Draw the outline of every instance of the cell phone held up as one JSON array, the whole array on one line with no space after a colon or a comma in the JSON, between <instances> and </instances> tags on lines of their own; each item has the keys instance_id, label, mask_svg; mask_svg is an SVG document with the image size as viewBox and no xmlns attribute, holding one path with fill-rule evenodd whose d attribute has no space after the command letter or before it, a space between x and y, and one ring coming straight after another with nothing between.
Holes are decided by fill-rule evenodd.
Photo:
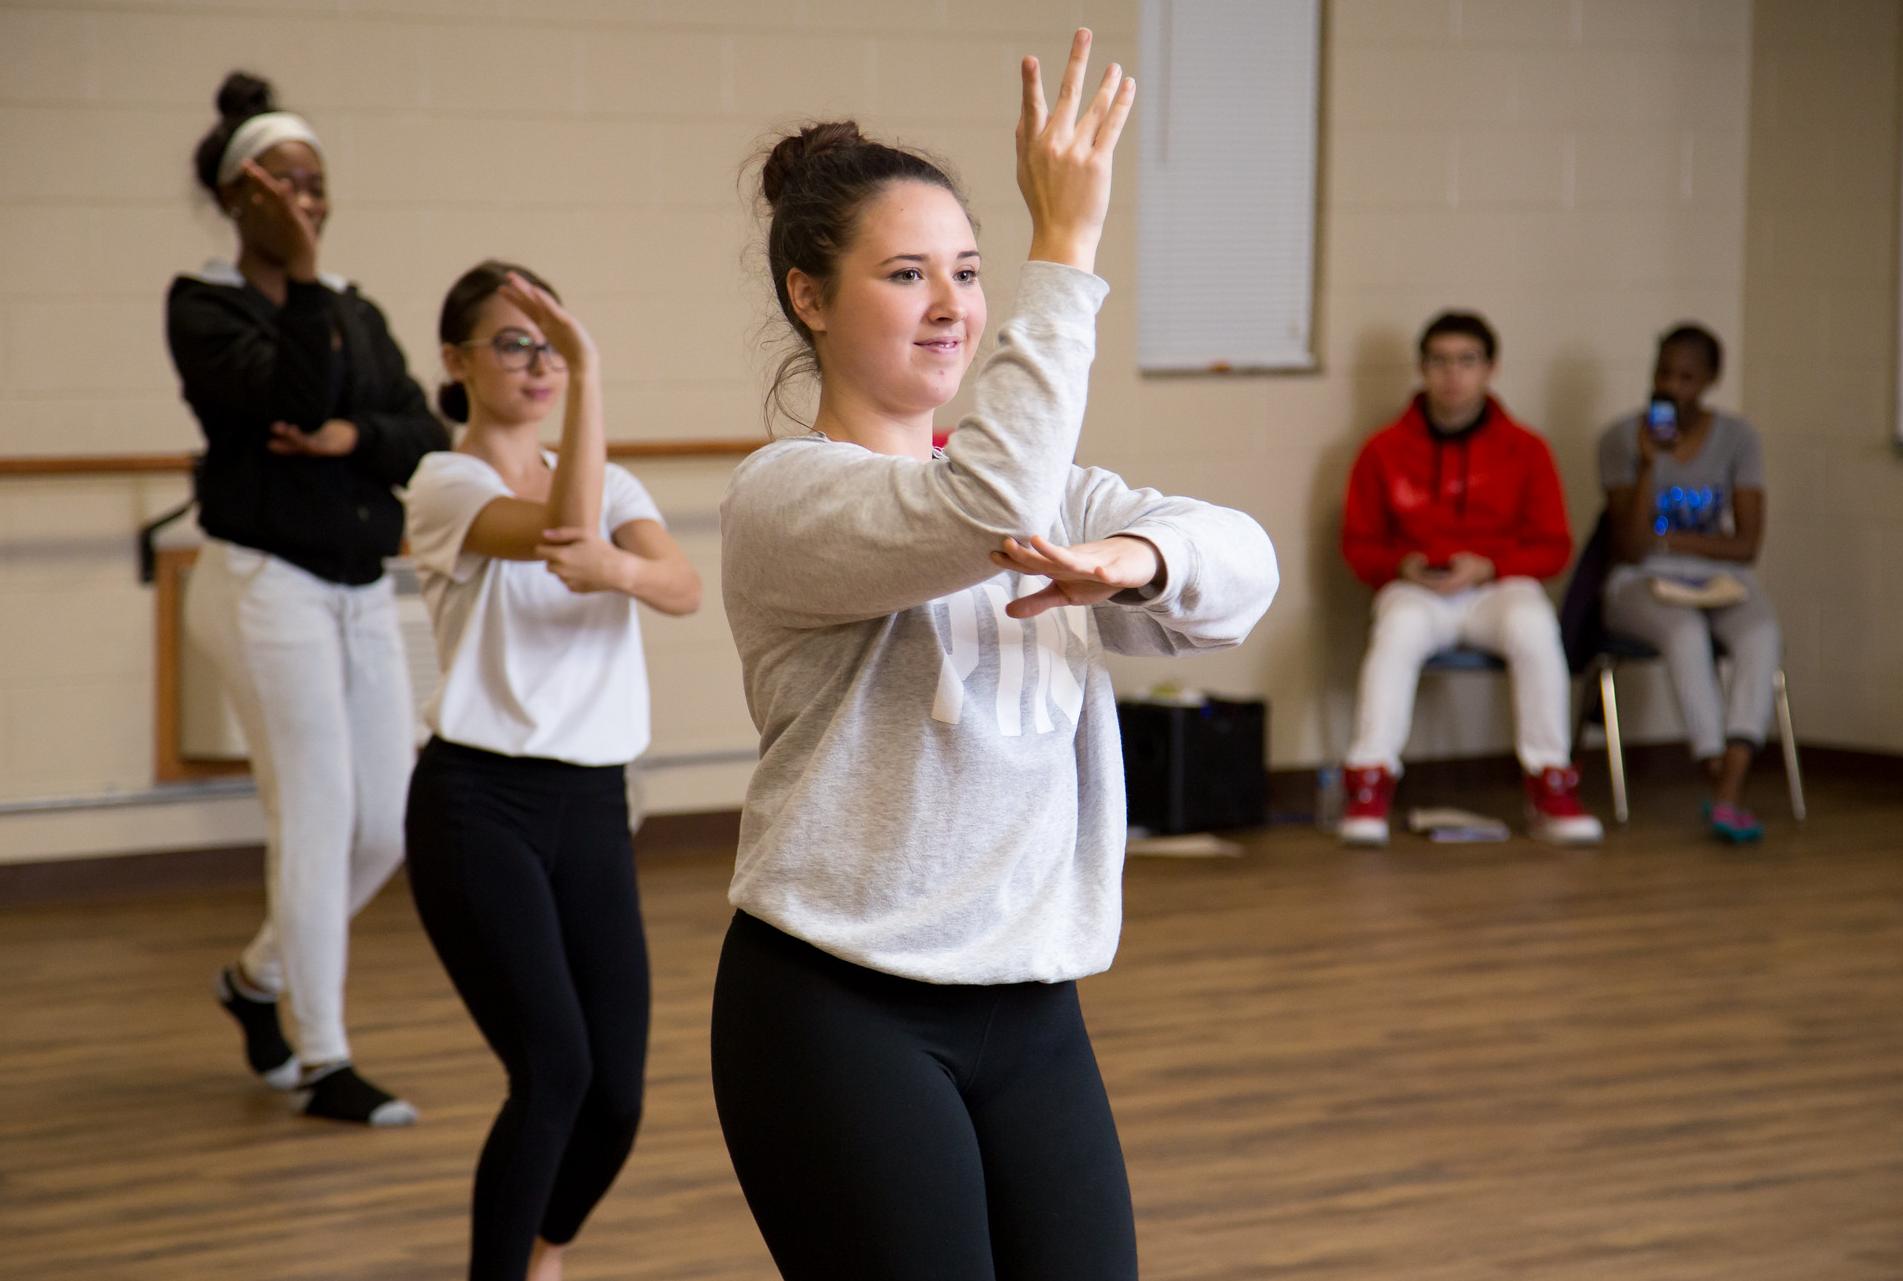
<instances>
[{"instance_id":1,"label":"cell phone held up","mask_svg":"<svg viewBox=\"0 0 1903 1281\"><path fill-rule=\"evenodd\" d=\"M1676 404L1671 398L1663 395L1653 395L1646 412L1646 428L1654 442L1663 446L1670 446L1677 441L1680 428Z\"/></svg>"}]
</instances>

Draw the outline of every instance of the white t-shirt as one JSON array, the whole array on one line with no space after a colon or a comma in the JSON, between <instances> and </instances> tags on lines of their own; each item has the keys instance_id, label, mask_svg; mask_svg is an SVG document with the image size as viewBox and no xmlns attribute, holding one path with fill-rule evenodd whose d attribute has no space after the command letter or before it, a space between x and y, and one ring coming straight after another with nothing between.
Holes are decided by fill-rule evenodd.
<instances>
[{"instance_id":1,"label":"white t-shirt","mask_svg":"<svg viewBox=\"0 0 1903 1281\"><path fill-rule=\"evenodd\" d=\"M496 559L463 550L464 539L477 514L494 498L515 496L488 462L468 454L444 450L425 455L409 483L407 536L433 626L441 678L424 714L431 731L443 740L507 755L556 759L580 765L622 764L636 758L650 742L649 694L635 601L619 592L572 593L544 562ZM645 487L623 468L608 465L600 520L603 538L631 520L662 520Z\"/></svg>"}]
</instances>

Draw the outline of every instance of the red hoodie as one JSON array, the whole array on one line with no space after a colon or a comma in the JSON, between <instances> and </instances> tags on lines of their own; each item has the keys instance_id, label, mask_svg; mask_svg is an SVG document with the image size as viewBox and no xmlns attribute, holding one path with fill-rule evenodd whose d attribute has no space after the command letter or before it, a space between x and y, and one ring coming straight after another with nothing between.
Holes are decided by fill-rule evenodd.
<instances>
[{"instance_id":1,"label":"red hoodie","mask_svg":"<svg viewBox=\"0 0 1903 1281\"><path fill-rule=\"evenodd\" d=\"M1397 577L1398 564L1409 552L1421 552L1432 566L1445 566L1456 552L1471 551L1492 560L1498 577L1523 576L1542 580L1561 573L1571 556L1571 537L1563 495L1549 449L1541 437L1519 424L1492 397L1478 425L1462 433L1439 435L1430 427L1423 409L1424 397L1418 394L1399 420L1375 434L1364 444L1350 476L1341 535L1342 552L1357 577L1376 589Z\"/></svg>"}]
</instances>

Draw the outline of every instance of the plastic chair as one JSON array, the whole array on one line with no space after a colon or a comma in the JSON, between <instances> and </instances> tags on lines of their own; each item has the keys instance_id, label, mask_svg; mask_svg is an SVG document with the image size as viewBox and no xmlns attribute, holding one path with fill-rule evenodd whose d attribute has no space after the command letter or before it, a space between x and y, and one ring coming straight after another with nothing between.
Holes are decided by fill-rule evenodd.
<instances>
[{"instance_id":1,"label":"plastic chair","mask_svg":"<svg viewBox=\"0 0 1903 1281\"><path fill-rule=\"evenodd\" d=\"M1571 673L1586 676L1587 686L1575 727L1574 744L1576 752L1591 710L1591 689L1596 686L1604 729L1615 820L1624 825L1630 817L1618 708L1615 672L1621 662L1659 661L1661 653L1643 641L1606 631L1601 611L1602 590L1612 567L1610 529L1607 512L1602 512L1569 581L1559 613L1563 640ZM1773 673L1773 693L1790 804L1794 819L1801 823L1807 815L1786 675L1781 667ZM1723 647L1713 638L1714 659L1725 657Z\"/></svg>"}]
</instances>

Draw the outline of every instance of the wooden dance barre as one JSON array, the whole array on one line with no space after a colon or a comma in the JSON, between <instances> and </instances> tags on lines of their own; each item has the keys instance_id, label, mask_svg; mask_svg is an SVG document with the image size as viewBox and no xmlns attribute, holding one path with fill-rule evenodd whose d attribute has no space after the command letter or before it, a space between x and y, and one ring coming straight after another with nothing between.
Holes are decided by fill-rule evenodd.
<instances>
[{"instance_id":1,"label":"wooden dance barre","mask_svg":"<svg viewBox=\"0 0 1903 1281\"><path fill-rule=\"evenodd\" d=\"M0 478L18 478L89 475L189 474L198 455L190 453L155 453L145 454L51 455L0 457ZM767 436L752 437L608 442L607 453L610 458L662 460L743 456L769 442Z\"/></svg>"}]
</instances>

